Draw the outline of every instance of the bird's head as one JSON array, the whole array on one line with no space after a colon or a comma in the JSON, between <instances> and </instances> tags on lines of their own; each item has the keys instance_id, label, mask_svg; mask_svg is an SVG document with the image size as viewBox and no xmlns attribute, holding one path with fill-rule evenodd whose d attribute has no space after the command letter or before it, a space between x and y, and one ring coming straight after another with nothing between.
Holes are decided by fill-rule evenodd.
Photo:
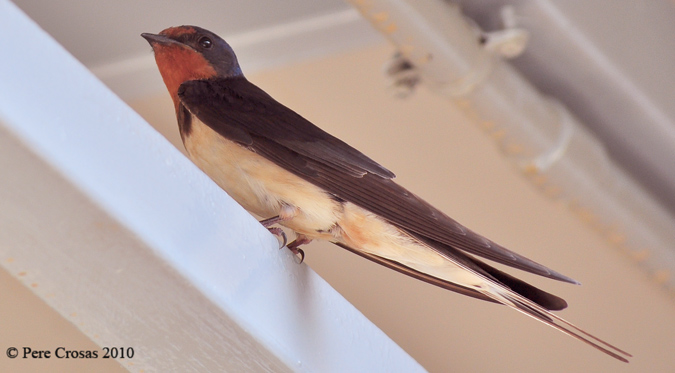
<instances>
[{"instance_id":1,"label":"bird's head","mask_svg":"<svg viewBox=\"0 0 675 373\"><path fill-rule=\"evenodd\" d=\"M173 99L177 102L177 92L180 85L186 81L206 79L217 77L237 77L242 75L235 53L225 41L215 34L207 30L194 26L180 26L165 29L158 34L145 33L141 34L150 44L153 50L158 67L165 83Z\"/></svg>"}]
</instances>

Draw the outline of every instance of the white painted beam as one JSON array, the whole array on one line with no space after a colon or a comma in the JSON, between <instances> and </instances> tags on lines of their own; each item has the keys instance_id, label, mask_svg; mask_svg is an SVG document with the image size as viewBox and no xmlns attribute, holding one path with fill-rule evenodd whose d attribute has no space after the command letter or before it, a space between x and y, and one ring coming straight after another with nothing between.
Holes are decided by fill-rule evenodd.
<instances>
[{"instance_id":1,"label":"white painted beam","mask_svg":"<svg viewBox=\"0 0 675 373\"><path fill-rule=\"evenodd\" d=\"M128 370L151 372L263 371L336 372L416 372L424 369L305 265L296 265L290 252L278 250L277 240L92 75L8 0L0 0L0 48L8 53L0 61L0 233L0 264L11 274L33 284L32 291L99 345L134 347L134 358L119 360Z\"/></svg>"}]
</instances>

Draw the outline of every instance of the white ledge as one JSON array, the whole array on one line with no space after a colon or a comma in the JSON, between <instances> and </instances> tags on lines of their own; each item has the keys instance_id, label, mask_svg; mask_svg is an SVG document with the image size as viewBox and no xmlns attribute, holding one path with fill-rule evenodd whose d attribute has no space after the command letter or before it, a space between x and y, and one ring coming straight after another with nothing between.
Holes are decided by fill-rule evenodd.
<instances>
[{"instance_id":1,"label":"white ledge","mask_svg":"<svg viewBox=\"0 0 675 373\"><path fill-rule=\"evenodd\" d=\"M0 174L0 264L11 274L36 285L31 290L99 345L135 347L134 359L119 360L128 370L198 372L214 371L387 372L416 372L424 369L303 263L297 266L288 250L278 251L278 241L89 72L10 2L0 0L0 49L12 52L11 58L0 58Z\"/></svg>"}]
</instances>

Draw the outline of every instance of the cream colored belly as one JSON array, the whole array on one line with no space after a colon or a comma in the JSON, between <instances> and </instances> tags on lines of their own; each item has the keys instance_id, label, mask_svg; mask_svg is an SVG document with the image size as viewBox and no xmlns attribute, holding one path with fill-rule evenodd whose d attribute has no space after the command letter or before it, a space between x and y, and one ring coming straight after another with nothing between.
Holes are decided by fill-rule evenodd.
<instances>
[{"instance_id":1,"label":"cream colored belly","mask_svg":"<svg viewBox=\"0 0 675 373\"><path fill-rule=\"evenodd\" d=\"M450 281L475 285L476 278L458 280L467 274L455 265L434 251L414 240L381 218L351 203L340 203L333 199L322 189L294 175L261 156L233 142L223 138L210 128L193 117L191 134L184 139L184 144L192 161L232 197L247 210L263 218L286 214L290 218L281 224L310 238L341 242L353 248L383 257Z\"/></svg>"},{"instance_id":2,"label":"cream colored belly","mask_svg":"<svg viewBox=\"0 0 675 373\"><path fill-rule=\"evenodd\" d=\"M222 137L195 117L193 117L191 134L183 140L190 159L233 198L247 210L263 218L267 218L283 214L295 213L294 217L282 224L296 231L317 238L329 238L320 236L329 235L329 231L334 228L342 212L342 206L321 189L283 169L265 158L237 144Z\"/></svg>"}]
</instances>

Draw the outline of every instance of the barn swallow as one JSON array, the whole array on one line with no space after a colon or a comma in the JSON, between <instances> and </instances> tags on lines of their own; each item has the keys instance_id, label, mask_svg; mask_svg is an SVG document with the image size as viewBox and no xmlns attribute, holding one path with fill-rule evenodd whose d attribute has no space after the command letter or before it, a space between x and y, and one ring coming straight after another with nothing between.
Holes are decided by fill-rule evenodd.
<instances>
[{"instance_id":1,"label":"barn swallow","mask_svg":"<svg viewBox=\"0 0 675 373\"><path fill-rule=\"evenodd\" d=\"M295 232L298 238L288 246L298 252L297 247L314 239L327 240L368 259L420 280L469 296L506 305L592 346L624 362L631 355L597 338L550 312L563 309L568 305L563 299L539 289L483 262L477 256L546 277L574 284L578 282L501 246L468 229L393 181L393 173L346 143L327 133L276 100L245 78L233 50L223 39L211 32L194 25L167 28L158 34L142 34L152 47L158 68L174 103L180 134L189 157L195 164L249 212L262 217L265 227L277 222Z\"/></svg>"}]
</instances>

